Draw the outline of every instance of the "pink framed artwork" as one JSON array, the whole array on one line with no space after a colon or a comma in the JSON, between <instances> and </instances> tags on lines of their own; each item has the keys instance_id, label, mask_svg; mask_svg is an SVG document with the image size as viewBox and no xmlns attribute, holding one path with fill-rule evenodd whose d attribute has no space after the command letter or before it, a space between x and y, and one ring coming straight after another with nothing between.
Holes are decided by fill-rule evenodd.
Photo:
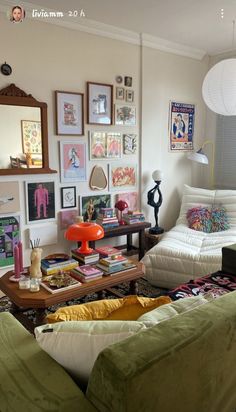
<instances>
[{"instance_id":1,"label":"pink framed artwork","mask_svg":"<svg viewBox=\"0 0 236 412\"><path fill-rule=\"evenodd\" d=\"M61 182L86 181L86 143L82 143L74 141L64 141L60 143L60 149L61 171Z\"/></svg>"},{"instance_id":2,"label":"pink framed artwork","mask_svg":"<svg viewBox=\"0 0 236 412\"><path fill-rule=\"evenodd\" d=\"M111 164L109 167L109 184L111 190L117 190L125 188L129 189L131 188L135 188L137 183L137 167L136 165L128 164L130 165L123 164L125 165L119 164L120 165Z\"/></svg>"},{"instance_id":3,"label":"pink framed artwork","mask_svg":"<svg viewBox=\"0 0 236 412\"><path fill-rule=\"evenodd\" d=\"M131 211L136 211L139 209L138 200L138 193L136 192L123 192L125 193L120 193L116 195L116 202L120 200L127 202L128 206L129 207L125 209L123 213L127 213L129 209Z\"/></svg>"},{"instance_id":4,"label":"pink framed artwork","mask_svg":"<svg viewBox=\"0 0 236 412\"><path fill-rule=\"evenodd\" d=\"M75 223L76 219L76 218L78 215L78 210L64 210L66 211L61 211L59 215L59 219L60 227L61 230L67 229L71 224Z\"/></svg>"}]
</instances>

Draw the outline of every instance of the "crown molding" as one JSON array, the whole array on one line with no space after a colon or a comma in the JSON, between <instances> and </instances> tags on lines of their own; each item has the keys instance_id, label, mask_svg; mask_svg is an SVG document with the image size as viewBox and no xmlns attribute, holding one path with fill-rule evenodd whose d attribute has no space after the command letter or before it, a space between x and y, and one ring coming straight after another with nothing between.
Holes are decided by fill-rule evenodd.
<instances>
[{"instance_id":1,"label":"crown molding","mask_svg":"<svg viewBox=\"0 0 236 412\"><path fill-rule=\"evenodd\" d=\"M154 36L153 36L143 33L141 36L142 46L143 46L159 50L170 53L195 59L200 60L206 55L206 51L204 50L194 48L184 45L170 41Z\"/></svg>"},{"instance_id":2,"label":"crown molding","mask_svg":"<svg viewBox=\"0 0 236 412\"><path fill-rule=\"evenodd\" d=\"M85 32L91 34L121 41L137 45L143 47L147 47L162 51L195 59L200 60L204 57L207 51L192 48L184 45L173 42L160 38L143 33L141 34L103 23L88 19L85 17L79 17L75 22L70 16L65 16L62 18L48 17L50 18L42 17L32 17L32 11L37 9L39 11L43 10L45 13L56 12L53 9L45 8L29 2L24 2L23 6L26 12L26 18L28 19L40 21L40 22L52 24L70 29ZM15 5L15 1L9 0L1 0L0 11L7 13L11 7Z\"/></svg>"}]
</instances>

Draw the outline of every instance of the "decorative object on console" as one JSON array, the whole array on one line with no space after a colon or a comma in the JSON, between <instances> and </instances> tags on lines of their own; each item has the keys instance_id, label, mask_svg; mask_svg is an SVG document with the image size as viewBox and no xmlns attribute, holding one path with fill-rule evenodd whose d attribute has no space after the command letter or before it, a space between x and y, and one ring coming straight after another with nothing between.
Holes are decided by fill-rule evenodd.
<instances>
[{"instance_id":1,"label":"decorative object on console","mask_svg":"<svg viewBox=\"0 0 236 412\"><path fill-rule=\"evenodd\" d=\"M184 151L188 150L193 150L193 141L194 127L195 109L195 105L187 103L182 103L170 101L169 127L170 149L172 151L176 151L180 150Z\"/></svg>"},{"instance_id":2,"label":"decorative object on console","mask_svg":"<svg viewBox=\"0 0 236 412\"><path fill-rule=\"evenodd\" d=\"M135 211L139 209L138 200L138 193L136 192L132 192L128 191L130 192L125 192L117 194L116 197L116 201L123 200L127 202L128 206L129 207L124 210L125 213L127 213L129 209L129 211Z\"/></svg>"},{"instance_id":3,"label":"decorative object on console","mask_svg":"<svg viewBox=\"0 0 236 412\"><path fill-rule=\"evenodd\" d=\"M55 91L56 103L56 135L84 135L84 111L83 102L84 96L82 93L78 93L59 91Z\"/></svg>"},{"instance_id":4,"label":"decorative object on console","mask_svg":"<svg viewBox=\"0 0 236 412\"><path fill-rule=\"evenodd\" d=\"M33 247L32 250L30 260L31 258L31 264L29 269L30 277L32 278L36 278L40 279L42 277L41 264L42 249L38 247L39 245L39 241L37 247Z\"/></svg>"},{"instance_id":5,"label":"decorative object on console","mask_svg":"<svg viewBox=\"0 0 236 412\"><path fill-rule=\"evenodd\" d=\"M89 124L112 125L113 113L113 86L109 84L96 83L92 82L87 82L87 123Z\"/></svg>"},{"instance_id":6,"label":"decorative object on console","mask_svg":"<svg viewBox=\"0 0 236 412\"><path fill-rule=\"evenodd\" d=\"M202 164L209 164L209 161L207 156L204 152L203 149L206 145L210 144L212 148L211 153L211 163L210 178L210 182L212 189L214 186L214 172L215 152L215 148L214 144L212 140L208 140L204 141L200 149L196 152L189 153L187 157L190 160L192 160Z\"/></svg>"},{"instance_id":7,"label":"decorative object on console","mask_svg":"<svg viewBox=\"0 0 236 412\"><path fill-rule=\"evenodd\" d=\"M102 167L100 166L95 165L92 170L91 173L90 177L89 184L91 190L102 190L106 188L107 186L107 178L104 171Z\"/></svg>"},{"instance_id":8,"label":"decorative object on console","mask_svg":"<svg viewBox=\"0 0 236 412\"><path fill-rule=\"evenodd\" d=\"M72 225L66 230L64 235L66 239L72 241L81 242L81 246L78 248L78 252L81 253L85 254L89 254L94 250L90 248L89 247L88 242L90 241L94 241L100 239L104 237L104 232L103 228L99 225L95 223L87 222L80 222Z\"/></svg>"},{"instance_id":9,"label":"decorative object on console","mask_svg":"<svg viewBox=\"0 0 236 412\"><path fill-rule=\"evenodd\" d=\"M149 233L154 234L160 234L164 232L163 228L159 227L158 222L158 217L159 209L162 203L163 197L162 199L162 194L159 187L161 182L163 178L163 174L161 170L156 170L152 173L152 177L156 184L155 185L152 189L148 191L148 195L147 196L148 200L147 204L153 207L154 207L155 226L149 229ZM159 197L157 201L155 201L155 195L157 191L159 196Z\"/></svg>"},{"instance_id":10,"label":"decorative object on console","mask_svg":"<svg viewBox=\"0 0 236 412\"><path fill-rule=\"evenodd\" d=\"M123 220L122 215L122 213L125 209L129 207L126 201L122 200L120 200L116 202L115 207L116 208L118 209L119 213L119 223L120 225L124 225L127 223Z\"/></svg>"}]
</instances>

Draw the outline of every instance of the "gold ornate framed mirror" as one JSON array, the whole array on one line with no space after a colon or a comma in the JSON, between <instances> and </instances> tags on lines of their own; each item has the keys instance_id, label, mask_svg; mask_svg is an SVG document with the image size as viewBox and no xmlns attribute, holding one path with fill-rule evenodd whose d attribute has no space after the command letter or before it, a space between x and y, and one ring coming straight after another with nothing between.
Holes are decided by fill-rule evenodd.
<instances>
[{"instance_id":1,"label":"gold ornate framed mirror","mask_svg":"<svg viewBox=\"0 0 236 412\"><path fill-rule=\"evenodd\" d=\"M49 168L48 145L47 110L47 104L36 100L32 95L26 93L14 84L11 84L0 91L0 140L1 144L0 157L0 175L34 174L53 173L58 172Z\"/></svg>"}]
</instances>

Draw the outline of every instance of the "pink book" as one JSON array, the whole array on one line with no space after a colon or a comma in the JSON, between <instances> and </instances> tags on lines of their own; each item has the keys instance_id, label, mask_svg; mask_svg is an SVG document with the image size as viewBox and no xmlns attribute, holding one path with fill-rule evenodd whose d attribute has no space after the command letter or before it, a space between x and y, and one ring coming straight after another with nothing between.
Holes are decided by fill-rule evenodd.
<instances>
[{"instance_id":1,"label":"pink book","mask_svg":"<svg viewBox=\"0 0 236 412\"><path fill-rule=\"evenodd\" d=\"M101 273L101 270L91 265L85 265L81 266L78 266L73 270L83 274L85 276L89 276L99 274Z\"/></svg>"},{"instance_id":2,"label":"pink book","mask_svg":"<svg viewBox=\"0 0 236 412\"><path fill-rule=\"evenodd\" d=\"M120 250L116 248L111 245L103 245L105 246L96 247L96 251L100 254L104 256L121 255L121 251Z\"/></svg>"}]
</instances>

